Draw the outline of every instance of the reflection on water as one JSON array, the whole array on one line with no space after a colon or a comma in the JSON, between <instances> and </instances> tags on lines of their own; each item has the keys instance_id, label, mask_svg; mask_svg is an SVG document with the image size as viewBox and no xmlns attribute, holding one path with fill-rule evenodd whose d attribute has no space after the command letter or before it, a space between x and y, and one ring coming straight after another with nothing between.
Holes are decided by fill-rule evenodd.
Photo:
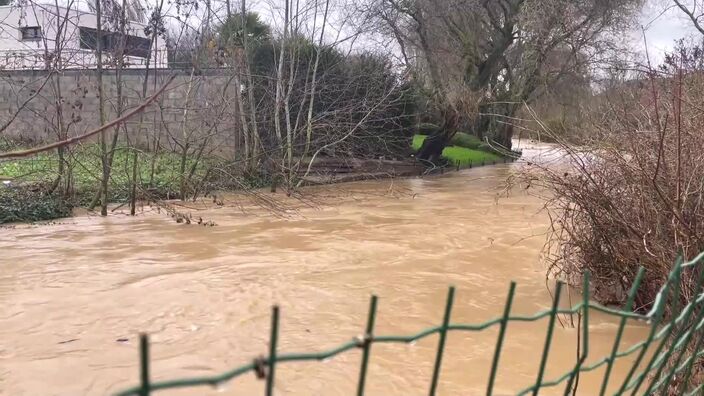
<instances>
[{"instance_id":1,"label":"reflection on water","mask_svg":"<svg viewBox=\"0 0 704 396\"><path fill-rule=\"evenodd\" d=\"M3 269L0 274L0 393L11 395L103 395L137 383L137 333L144 330L152 335L153 379L216 374L266 352L271 304L279 303L282 310L280 352L310 351L334 346L362 332L370 293L380 296L376 334L410 334L441 321L448 284L457 286L452 322L479 322L500 315L510 280L519 282L513 313L526 314L550 307L550 298L539 257L547 224L538 199L517 193L496 202L496 190L518 163L468 170L439 177L393 181L394 189L408 189L410 194L398 197L388 194L392 181L373 181L318 189L320 193L342 189L358 192L323 198L319 208L303 208L290 218L278 218L262 212L244 213L237 207L218 207L197 214L217 221L218 227L183 226L159 215L72 218L52 226L0 229L0 248ZM368 394L426 394L438 341L435 335L412 345L373 345L368 378ZM498 330L493 329L478 333L449 333L438 394L483 394ZM361 354L356 350L324 363L282 364L277 370L277 394L346 395L354 393ZM509 325L497 381L497 394L511 394L534 383L548 321ZM577 353L575 328L558 327L545 378L552 379L573 365ZM590 350L595 359L609 354L616 327L615 321L595 313L590 331ZM248 374L222 389L185 389L165 394L200 395L222 391L234 395L259 394L264 385ZM598 370L581 378L579 394L590 395L598 391L604 371ZM644 336L646 329L634 325L627 328L623 343L630 345ZM625 365L616 364L614 381L626 372Z\"/></svg>"}]
</instances>

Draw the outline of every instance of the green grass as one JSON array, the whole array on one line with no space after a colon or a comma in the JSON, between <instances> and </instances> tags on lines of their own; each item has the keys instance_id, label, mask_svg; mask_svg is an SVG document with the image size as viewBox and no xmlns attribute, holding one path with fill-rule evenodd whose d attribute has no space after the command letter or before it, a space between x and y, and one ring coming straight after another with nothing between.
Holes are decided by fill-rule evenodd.
<instances>
[{"instance_id":1,"label":"green grass","mask_svg":"<svg viewBox=\"0 0 704 396\"><path fill-rule=\"evenodd\" d=\"M503 159L495 154L479 150L470 149L456 146L448 146L443 151L443 156L449 161L454 164L459 164L463 165L471 163L475 164L499 162Z\"/></svg>"},{"instance_id":2,"label":"green grass","mask_svg":"<svg viewBox=\"0 0 704 396\"><path fill-rule=\"evenodd\" d=\"M175 192L179 190L180 180L180 155L175 153L161 152L157 153L140 153L138 157L138 172L137 176L143 186L159 192ZM27 158L0 162L0 180L11 180L18 183L45 183L53 181L57 175L59 160L56 152L50 152ZM74 189L78 195L89 195L97 189L102 172L100 149L96 143L73 148L70 152L68 162L72 168L71 173L73 180ZM110 182L113 198L118 200L126 197L132 171L133 151L126 147L117 147L114 156ZM204 176L207 160L203 160L196 166L195 179ZM189 172L195 160L191 156L186 159L186 171ZM154 174L151 178L152 160L154 163Z\"/></svg>"},{"instance_id":3,"label":"green grass","mask_svg":"<svg viewBox=\"0 0 704 396\"><path fill-rule=\"evenodd\" d=\"M446 147L443 151L442 157L449 161L450 163L455 164L465 165L470 163L474 164L489 163L502 161L502 157L496 154L472 148L462 147L455 145ZM427 136L423 135L413 135L412 147L415 151L419 150ZM469 135L463 134L461 135L469 136L478 142L477 147L482 143L476 137ZM465 142L470 141L465 137L461 137ZM452 143L455 143L455 139L453 139Z\"/></svg>"},{"instance_id":4,"label":"green grass","mask_svg":"<svg viewBox=\"0 0 704 396\"><path fill-rule=\"evenodd\" d=\"M418 151L421 147L424 141L427 137L428 136L424 135L417 134L413 136L412 144L412 148L414 151Z\"/></svg>"},{"instance_id":5,"label":"green grass","mask_svg":"<svg viewBox=\"0 0 704 396\"><path fill-rule=\"evenodd\" d=\"M0 224L14 222L32 222L70 216L72 207L69 202L56 195L40 191L36 191L31 188L12 187L12 188L0 185Z\"/></svg>"}]
</instances>

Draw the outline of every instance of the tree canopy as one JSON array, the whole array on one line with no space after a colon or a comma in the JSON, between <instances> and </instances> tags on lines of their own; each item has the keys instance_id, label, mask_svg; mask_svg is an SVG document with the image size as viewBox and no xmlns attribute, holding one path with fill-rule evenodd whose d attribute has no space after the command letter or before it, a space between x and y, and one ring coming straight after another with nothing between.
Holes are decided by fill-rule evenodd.
<instances>
[{"instance_id":1,"label":"tree canopy","mask_svg":"<svg viewBox=\"0 0 704 396\"><path fill-rule=\"evenodd\" d=\"M548 91L559 81L568 77L588 73L590 67L616 48L618 33L628 26L641 4L641 0L590 0L577 2L568 0L497 0L493 1L473 0L373 0L371 11L384 22L387 33L393 36L399 44L407 66L415 71L416 80L430 92L443 126L442 137L437 147L421 155L429 158L438 155L443 146L459 128L467 128L480 137L487 137L509 148L512 130L509 120L523 103L531 101Z\"/></svg>"},{"instance_id":2,"label":"tree canopy","mask_svg":"<svg viewBox=\"0 0 704 396\"><path fill-rule=\"evenodd\" d=\"M253 41L257 45L267 41L271 38L271 30L270 26L263 22L258 14L254 12L247 12L245 18L245 22L243 26L242 14L235 14L228 17L218 28L218 34L221 45L240 47L244 46L245 41ZM247 40L243 40L245 31L247 35Z\"/></svg>"}]
</instances>

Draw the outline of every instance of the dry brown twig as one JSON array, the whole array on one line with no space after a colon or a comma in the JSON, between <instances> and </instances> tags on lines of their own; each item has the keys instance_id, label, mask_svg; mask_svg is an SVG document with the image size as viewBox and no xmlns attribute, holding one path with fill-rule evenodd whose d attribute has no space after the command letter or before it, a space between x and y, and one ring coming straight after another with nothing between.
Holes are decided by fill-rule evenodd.
<instances>
[{"instance_id":1,"label":"dry brown twig","mask_svg":"<svg viewBox=\"0 0 704 396\"><path fill-rule=\"evenodd\" d=\"M616 91L602 93L591 113L591 121L585 126L589 131L588 137L577 146L556 138L564 154L559 164L533 162L513 181L532 187L531 191L545 199L551 220L551 228L546 247L549 274L575 284L587 270L592 274L595 298L603 303L620 305L640 265L646 268L646 276L633 305L646 310L670 271L671 265L680 249L688 258L704 249L704 211L701 204L704 199L704 134L704 110L688 105L704 95L704 76L697 73L683 75L676 73L655 75L652 71L644 90L636 85L624 85ZM683 276L682 294L684 300L694 295L693 276ZM552 132L545 128L545 135Z\"/></svg>"}]
</instances>

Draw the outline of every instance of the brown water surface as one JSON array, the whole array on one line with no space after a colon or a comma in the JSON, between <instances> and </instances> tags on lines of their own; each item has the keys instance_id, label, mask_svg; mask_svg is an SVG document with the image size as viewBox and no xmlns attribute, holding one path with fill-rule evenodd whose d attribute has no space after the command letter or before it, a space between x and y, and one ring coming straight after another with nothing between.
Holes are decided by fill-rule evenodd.
<instances>
[{"instance_id":1,"label":"brown water surface","mask_svg":"<svg viewBox=\"0 0 704 396\"><path fill-rule=\"evenodd\" d=\"M193 214L217 222L217 227L177 224L166 216L153 213L140 216L78 217L47 226L20 226L0 231L0 395L105 395L137 383L138 332L151 333L154 379L211 375L250 361L266 352L272 303L282 306L280 352L305 352L330 348L362 332L370 293L380 296L376 334L411 334L441 321L448 284L457 286L452 322L482 322L501 314L510 280L519 282L513 314L526 314L549 308L551 299L539 257L548 223L539 200L517 191L497 201L497 190L518 164L470 169L434 178L363 182L315 189L317 208L298 204L299 210L283 218L260 210L243 211L235 206L216 207ZM374 344L366 389L370 395L426 395L438 340L434 335L412 345ZM483 395L498 331L494 328L480 333L450 333L439 388L439 395ZM356 386L361 353L352 351L326 362L284 363L277 368L276 394L317 395L352 395ZM534 383L548 322L510 324L497 380L497 394L512 394ZM545 379L554 379L576 363L576 329L557 325ZM617 322L594 313L590 329L590 362L610 353ZM200 395L221 392L232 395L262 394L263 384L250 373L219 389L195 388L157 394ZM604 371L599 370L581 377L579 395L597 394ZM622 343L630 345L642 338L647 330L634 324L628 327ZM612 384L625 375L627 365L617 364ZM561 388L541 393L561 393Z\"/></svg>"}]
</instances>

